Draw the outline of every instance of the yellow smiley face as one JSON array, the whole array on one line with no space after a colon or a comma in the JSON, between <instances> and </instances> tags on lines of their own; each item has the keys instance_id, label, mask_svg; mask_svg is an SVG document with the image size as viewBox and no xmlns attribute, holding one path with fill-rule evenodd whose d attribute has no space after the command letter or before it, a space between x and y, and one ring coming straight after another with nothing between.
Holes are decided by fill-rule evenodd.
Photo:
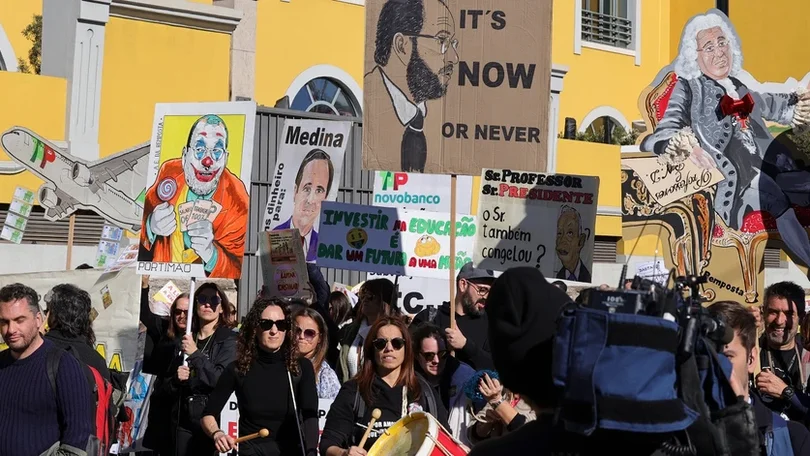
<instances>
[{"instance_id":1,"label":"yellow smiley face","mask_svg":"<svg viewBox=\"0 0 810 456\"><path fill-rule=\"evenodd\" d=\"M427 257L435 255L439 253L441 249L441 247L439 243L436 239L429 235L423 235L418 240L414 249L414 254L418 257Z\"/></svg>"},{"instance_id":2,"label":"yellow smiley face","mask_svg":"<svg viewBox=\"0 0 810 456\"><path fill-rule=\"evenodd\" d=\"M353 228L347 233L346 238L348 245L355 249L361 249L366 243L368 239L367 233L363 229L357 228Z\"/></svg>"}]
</instances>

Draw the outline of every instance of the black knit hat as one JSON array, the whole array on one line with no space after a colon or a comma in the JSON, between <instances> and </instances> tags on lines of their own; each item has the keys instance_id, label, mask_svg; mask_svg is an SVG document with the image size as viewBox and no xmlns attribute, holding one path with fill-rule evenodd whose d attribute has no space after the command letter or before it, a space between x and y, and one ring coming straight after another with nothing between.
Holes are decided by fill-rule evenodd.
<instances>
[{"instance_id":1,"label":"black knit hat","mask_svg":"<svg viewBox=\"0 0 810 456\"><path fill-rule=\"evenodd\" d=\"M563 307L571 301L570 297L557 287L547 282L539 270L531 267L520 267L507 270L493 284L486 305L489 327L489 341L495 366L501 377L504 386L513 392L529 397L539 406L553 406L556 401L556 394L552 381L552 351L557 319Z\"/></svg>"}]
</instances>

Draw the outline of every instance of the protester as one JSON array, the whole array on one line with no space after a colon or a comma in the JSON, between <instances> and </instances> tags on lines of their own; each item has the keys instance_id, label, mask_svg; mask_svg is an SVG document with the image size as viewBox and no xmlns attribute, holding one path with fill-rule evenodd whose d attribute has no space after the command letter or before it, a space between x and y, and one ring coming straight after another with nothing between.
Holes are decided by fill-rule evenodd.
<instances>
[{"instance_id":1,"label":"protester","mask_svg":"<svg viewBox=\"0 0 810 456\"><path fill-rule=\"evenodd\" d=\"M497 377L492 377L485 371L481 371L473 376L471 380L475 382L472 386L477 389L483 400L473 404L475 423L469 430L468 440L475 445L483 441L500 437L510 432L514 432L528 422L536 419L536 415L529 405L518 395L504 389Z\"/></svg>"},{"instance_id":2,"label":"protester","mask_svg":"<svg viewBox=\"0 0 810 456\"><path fill-rule=\"evenodd\" d=\"M228 323L229 327L230 327L236 330L238 325L238 321L237 308L235 304L231 303L229 304L230 308L229 319Z\"/></svg>"},{"instance_id":3,"label":"protester","mask_svg":"<svg viewBox=\"0 0 810 456\"><path fill-rule=\"evenodd\" d=\"M335 291L330 294L329 301L329 309L332 319L338 327L341 327L349 321L352 308L349 298L342 291Z\"/></svg>"},{"instance_id":4,"label":"protester","mask_svg":"<svg viewBox=\"0 0 810 456\"><path fill-rule=\"evenodd\" d=\"M357 447L365 430L362 426L369 423L373 409L380 409L381 415L370 432L365 448L370 448L383 432L409 413L420 410L432 414L446 429L447 425L446 412L439 399L434 396L430 385L414 371L414 351L406 323L402 317L388 316L379 318L370 328L363 344L363 364L359 375L344 384L328 412L320 443L321 456L362 456L367 454L366 449Z\"/></svg>"},{"instance_id":5,"label":"protester","mask_svg":"<svg viewBox=\"0 0 810 456\"><path fill-rule=\"evenodd\" d=\"M770 409L780 413L785 412L790 419L805 420L808 410L797 393L804 393L808 375L802 362L804 349L801 343L797 343L797 334L799 327L799 321L803 320L805 315L805 297L803 288L793 282L778 282L766 288L763 303L763 309L765 324L765 332L760 341L761 352L760 357L762 372L756 376L756 386L765 396L766 403Z\"/></svg>"},{"instance_id":6,"label":"protester","mask_svg":"<svg viewBox=\"0 0 810 456\"><path fill-rule=\"evenodd\" d=\"M334 399L337 395L341 386L336 373L325 359L329 344L325 321L319 313L310 308L299 308L291 312L295 338L300 355L308 359L312 364L315 374L318 397L322 399Z\"/></svg>"},{"instance_id":7,"label":"protester","mask_svg":"<svg viewBox=\"0 0 810 456\"><path fill-rule=\"evenodd\" d=\"M418 324L422 322L429 321L440 327L445 332L448 343L456 352L458 359L476 369L492 369L492 362L487 331L487 317L484 310L486 305L490 288L495 279L492 271L474 267L472 261L463 266L457 276L455 301L456 327L451 329L450 320L450 303L445 301L432 318L431 308L425 309L414 318L414 323Z\"/></svg>"},{"instance_id":8,"label":"protester","mask_svg":"<svg viewBox=\"0 0 810 456\"><path fill-rule=\"evenodd\" d=\"M552 282L552 286L553 285L557 287L564 292L567 292L567 286L564 282L560 280L555 280L557 281Z\"/></svg>"},{"instance_id":9,"label":"protester","mask_svg":"<svg viewBox=\"0 0 810 456\"><path fill-rule=\"evenodd\" d=\"M53 342L43 339L40 332L44 322L38 303L39 299L36 291L22 284L16 283L0 288L0 335L9 348L0 353L0 446L0 455L70 455L85 456L90 437L93 432L90 391L78 360L66 352L60 356L54 381L56 390L52 387L47 367L51 353L60 350Z\"/></svg>"},{"instance_id":10,"label":"protester","mask_svg":"<svg viewBox=\"0 0 810 456\"><path fill-rule=\"evenodd\" d=\"M214 444L200 426L203 410L223 370L236 359L236 334L228 326L227 322L230 314L229 303L225 295L215 283L207 282L198 287L194 296L195 308L192 320L192 334L182 335L181 347L182 354L176 356L172 363L172 367L175 374L170 386L179 393L180 404L178 412L172 411L178 420L171 432L175 439L173 443L177 456L187 456L210 455L215 453ZM186 355L188 366L184 365L182 355Z\"/></svg>"},{"instance_id":11,"label":"protester","mask_svg":"<svg viewBox=\"0 0 810 456\"><path fill-rule=\"evenodd\" d=\"M340 350L338 372L340 380L344 383L357 375L363 363L363 347L369 330L378 317L397 315L401 314L395 304L395 286L390 280L381 278L367 281L360 288L358 304L354 307L352 315L352 323L343 327L340 331Z\"/></svg>"},{"instance_id":12,"label":"protester","mask_svg":"<svg viewBox=\"0 0 810 456\"><path fill-rule=\"evenodd\" d=\"M231 395L235 390L239 407L239 432L241 436L259 432L262 428L269 430L269 437L257 439L239 444L239 454L272 456L283 455L295 455L316 456L318 436L318 400L312 363L298 353L298 345L294 339L288 305L284 301L260 298L253 305L246 318L239 335L237 360L226 369L211 395L202 420L202 426L206 434L214 441L219 452L225 453L234 448L234 440L218 427L219 414ZM302 438L304 445L303 452L300 443Z\"/></svg>"},{"instance_id":13,"label":"protester","mask_svg":"<svg viewBox=\"0 0 810 456\"><path fill-rule=\"evenodd\" d=\"M764 404L758 391L749 389L749 375L754 373L758 354L756 346L757 326L755 318L741 304L730 301L721 301L713 304L708 308L714 315L719 315L734 332L734 336L731 342L725 346L723 352L732 364L732 375L743 388L745 400L753 405L755 417L761 436L763 446L762 453L771 456L796 455L810 455L810 431L798 422L785 420L777 413L773 412Z\"/></svg>"},{"instance_id":14,"label":"protester","mask_svg":"<svg viewBox=\"0 0 810 456\"><path fill-rule=\"evenodd\" d=\"M448 412L448 430L455 438L468 447L472 446L467 435L467 429L471 424L471 417L466 408L467 401L464 392L464 384L476 373L470 366L449 355L445 338L441 331L437 326L430 323L425 323L411 327L413 343L416 354L416 371L425 378L433 391L434 396L440 399L443 405Z\"/></svg>"}]
</instances>

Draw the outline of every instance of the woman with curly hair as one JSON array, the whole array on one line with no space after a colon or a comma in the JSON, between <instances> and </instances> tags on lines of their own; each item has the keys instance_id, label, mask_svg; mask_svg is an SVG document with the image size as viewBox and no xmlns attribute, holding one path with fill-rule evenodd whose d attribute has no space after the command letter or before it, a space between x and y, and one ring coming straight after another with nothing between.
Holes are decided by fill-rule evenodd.
<instances>
[{"instance_id":1,"label":"woman with curly hair","mask_svg":"<svg viewBox=\"0 0 810 456\"><path fill-rule=\"evenodd\" d=\"M234 439L218 428L218 416L234 390L239 404L239 434L246 435L256 433L265 427L270 433L268 437L240 443L239 455L260 455L267 456L303 454L307 456L316 456L318 439L318 401L314 370L311 362L299 354L291 323L290 312L287 304L281 300L260 298L255 301L240 330L237 347L237 360L226 369L211 395L201 422L203 429L214 441L219 452L226 453L234 448Z\"/></svg>"}]
</instances>

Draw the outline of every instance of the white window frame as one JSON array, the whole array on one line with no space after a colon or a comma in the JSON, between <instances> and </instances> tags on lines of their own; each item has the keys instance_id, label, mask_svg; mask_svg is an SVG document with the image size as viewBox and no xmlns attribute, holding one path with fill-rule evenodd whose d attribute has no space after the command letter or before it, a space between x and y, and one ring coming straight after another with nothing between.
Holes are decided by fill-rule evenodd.
<instances>
[{"instance_id":1,"label":"white window frame","mask_svg":"<svg viewBox=\"0 0 810 456\"><path fill-rule=\"evenodd\" d=\"M0 59L5 67L5 71L12 72L18 72L18 64L17 57L11 44L1 24L0 26Z\"/></svg>"},{"instance_id":2,"label":"white window frame","mask_svg":"<svg viewBox=\"0 0 810 456\"><path fill-rule=\"evenodd\" d=\"M629 49L615 47L599 43L594 43L582 40L582 0L574 0L575 14L574 41L574 54L581 55L583 47L608 52L631 56L634 57L634 62L637 67L641 65L641 4L641 0L627 0L628 15L632 22L632 43Z\"/></svg>"}]
</instances>

